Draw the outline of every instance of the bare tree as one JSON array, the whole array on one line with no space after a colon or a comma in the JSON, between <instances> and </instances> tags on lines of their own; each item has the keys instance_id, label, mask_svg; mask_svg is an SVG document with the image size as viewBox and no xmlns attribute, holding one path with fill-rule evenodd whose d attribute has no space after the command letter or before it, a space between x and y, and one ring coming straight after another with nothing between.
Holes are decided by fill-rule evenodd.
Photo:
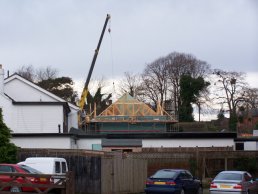
<instances>
[{"instance_id":1,"label":"bare tree","mask_svg":"<svg viewBox=\"0 0 258 194\"><path fill-rule=\"evenodd\" d=\"M204 61L202 61L193 56L189 54L173 52L166 56L162 57L147 65L142 75L142 79L141 91L139 96L146 100L150 102L156 106L158 101L162 104L165 102L170 104L174 102L173 108L175 110L170 112L178 115L178 113L180 102L180 79L182 75L189 75L194 78L200 77L205 78L209 74L210 66Z\"/></svg>"},{"instance_id":2,"label":"bare tree","mask_svg":"<svg viewBox=\"0 0 258 194\"><path fill-rule=\"evenodd\" d=\"M160 58L147 65L142 75L141 96L151 100L155 107L156 107L158 102L162 103L167 100L168 84L168 79L167 62L166 58Z\"/></svg>"},{"instance_id":3,"label":"bare tree","mask_svg":"<svg viewBox=\"0 0 258 194\"><path fill-rule=\"evenodd\" d=\"M201 91L195 104L196 104L196 105L198 109L198 120L199 122L202 120L200 119L203 108L204 106L206 109L206 110L211 108L211 106L209 104L210 100L211 101L209 89L207 86L206 88L203 88L205 89ZM207 113L207 111L204 112Z\"/></svg>"},{"instance_id":4,"label":"bare tree","mask_svg":"<svg viewBox=\"0 0 258 194\"><path fill-rule=\"evenodd\" d=\"M243 93L243 97L245 100L240 102L239 105L237 112L238 122L243 123L244 119L249 119L256 111L257 113L258 103L258 89L256 88L245 88Z\"/></svg>"},{"instance_id":5,"label":"bare tree","mask_svg":"<svg viewBox=\"0 0 258 194\"><path fill-rule=\"evenodd\" d=\"M17 73L28 80L29 80L35 83L41 82L41 81L49 79L54 79L56 78L58 73L57 69L55 69L49 66L40 68L35 70L35 68L31 65L24 65L16 71Z\"/></svg>"},{"instance_id":6,"label":"bare tree","mask_svg":"<svg viewBox=\"0 0 258 194\"><path fill-rule=\"evenodd\" d=\"M214 74L217 78L216 87L217 85L217 91L216 95L218 100L222 103L227 105L228 110L230 118L229 124L229 128L233 130L237 130L237 109L242 102L246 102L248 100L245 96L245 92L244 92L247 85L245 81L245 74L241 72L226 71L215 69Z\"/></svg>"},{"instance_id":7,"label":"bare tree","mask_svg":"<svg viewBox=\"0 0 258 194\"><path fill-rule=\"evenodd\" d=\"M58 70L51 67L52 66L46 66L48 67L40 68L36 71L36 73L37 81L39 82L40 81L50 79L55 79L57 77L58 71Z\"/></svg>"},{"instance_id":8,"label":"bare tree","mask_svg":"<svg viewBox=\"0 0 258 194\"><path fill-rule=\"evenodd\" d=\"M16 71L16 73L28 80L34 82L35 80L36 75L35 74L35 70L33 66L31 65L24 65Z\"/></svg>"},{"instance_id":9,"label":"bare tree","mask_svg":"<svg viewBox=\"0 0 258 194\"><path fill-rule=\"evenodd\" d=\"M138 74L134 74L129 72L125 72L123 77L119 84L119 92L121 96L125 93L129 93L132 96L137 98L137 96L138 96L141 83L140 76Z\"/></svg>"},{"instance_id":10,"label":"bare tree","mask_svg":"<svg viewBox=\"0 0 258 194\"><path fill-rule=\"evenodd\" d=\"M246 101L246 107L247 105L249 109L257 109L258 107L258 88L246 88L244 92L244 96L245 96L247 100Z\"/></svg>"}]
</instances>

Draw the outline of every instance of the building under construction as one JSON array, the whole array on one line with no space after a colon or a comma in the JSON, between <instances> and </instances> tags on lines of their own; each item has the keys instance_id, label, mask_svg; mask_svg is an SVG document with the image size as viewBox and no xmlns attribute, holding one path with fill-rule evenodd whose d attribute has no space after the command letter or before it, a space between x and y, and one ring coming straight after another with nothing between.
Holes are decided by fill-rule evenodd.
<instances>
[{"instance_id":1,"label":"building under construction","mask_svg":"<svg viewBox=\"0 0 258 194\"><path fill-rule=\"evenodd\" d=\"M111 133L162 133L176 131L178 130L173 126L177 121L173 117L163 110L163 109L159 104L157 107L157 112L144 103L137 100L131 96L127 93L126 93L114 103L112 104L100 114L93 116L94 117L88 120L86 127L86 133L99 133L104 134Z\"/></svg>"}]
</instances>

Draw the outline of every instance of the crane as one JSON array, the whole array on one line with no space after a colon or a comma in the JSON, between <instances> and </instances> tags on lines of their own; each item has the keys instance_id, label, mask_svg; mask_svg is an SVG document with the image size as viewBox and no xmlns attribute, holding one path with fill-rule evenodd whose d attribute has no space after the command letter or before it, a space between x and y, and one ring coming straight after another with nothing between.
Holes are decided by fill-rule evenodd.
<instances>
[{"instance_id":1,"label":"crane","mask_svg":"<svg viewBox=\"0 0 258 194\"><path fill-rule=\"evenodd\" d=\"M83 91L82 92L81 97L79 101L79 107L81 112L83 112L84 105L87 97L88 91L88 87L95 64L98 54L101 44L106 28L108 22L111 17L110 14L107 14L105 21L100 37L97 47L95 50L95 51L91 64L86 81L84 85ZM81 125L81 116L80 114L78 118L79 122L79 125Z\"/></svg>"}]
</instances>

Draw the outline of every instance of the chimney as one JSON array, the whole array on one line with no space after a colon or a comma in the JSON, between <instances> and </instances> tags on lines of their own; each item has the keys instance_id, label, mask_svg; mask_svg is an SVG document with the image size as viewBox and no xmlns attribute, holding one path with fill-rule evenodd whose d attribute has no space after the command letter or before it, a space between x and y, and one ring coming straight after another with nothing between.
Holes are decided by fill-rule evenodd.
<instances>
[{"instance_id":1,"label":"chimney","mask_svg":"<svg viewBox=\"0 0 258 194\"><path fill-rule=\"evenodd\" d=\"M3 94L4 92L4 69L2 68L2 64L0 64L0 94Z\"/></svg>"}]
</instances>

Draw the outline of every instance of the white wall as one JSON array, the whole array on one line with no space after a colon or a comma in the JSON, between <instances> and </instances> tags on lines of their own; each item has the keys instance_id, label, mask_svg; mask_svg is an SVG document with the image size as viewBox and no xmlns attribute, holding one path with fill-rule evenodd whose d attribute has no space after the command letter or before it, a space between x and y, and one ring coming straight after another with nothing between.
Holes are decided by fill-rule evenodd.
<instances>
[{"instance_id":1,"label":"white wall","mask_svg":"<svg viewBox=\"0 0 258 194\"><path fill-rule=\"evenodd\" d=\"M253 136L258 136L258 130L253 130Z\"/></svg>"},{"instance_id":2,"label":"white wall","mask_svg":"<svg viewBox=\"0 0 258 194\"><path fill-rule=\"evenodd\" d=\"M4 94L4 71L2 67L2 64L0 64L0 94Z\"/></svg>"},{"instance_id":3,"label":"white wall","mask_svg":"<svg viewBox=\"0 0 258 194\"><path fill-rule=\"evenodd\" d=\"M45 148L62 149L70 149L72 148L71 141L70 137L12 137L11 140L11 142L15 144L17 146L23 148Z\"/></svg>"},{"instance_id":4,"label":"white wall","mask_svg":"<svg viewBox=\"0 0 258 194\"><path fill-rule=\"evenodd\" d=\"M95 144L101 144L101 138L97 138L93 139L83 138L85 139L81 139L77 140L77 144L79 149L87 149L92 150L92 145Z\"/></svg>"},{"instance_id":5,"label":"white wall","mask_svg":"<svg viewBox=\"0 0 258 194\"><path fill-rule=\"evenodd\" d=\"M215 147L234 146L234 142L233 138L229 139L215 139L217 138L211 139L200 139L196 138L196 139L154 139L143 139L143 142L142 140L143 147L177 147L181 146L182 147L197 147L195 146L202 147L210 147L214 146Z\"/></svg>"},{"instance_id":6,"label":"white wall","mask_svg":"<svg viewBox=\"0 0 258 194\"><path fill-rule=\"evenodd\" d=\"M11 129L13 133L58 133L58 126L60 123L61 129L61 133L63 130L63 106L61 105L53 105L49 106L43 105L45 106L33 105L27 106L21 105L14 105L6 103L5 104L3 108L4 120L7 126Z\"/></svg>"},{"instance_id":7,"label":"white wall","mask_svg":"<svg viewBox=\"0 0 258 194\"><path fill-rule=\"evenodd\" d=\"M244 150L249 150L249 151L253 150L257 150L257 142L255 141L251 142L253 141L247 141L245 142L244 143Z\"/></svg>"},{"instance_id":8,"label":"white wall","mask_svg":"<svg viewBox=\"0 0 258 194\"><path fill-rule=\"evenodd\" d=\"M92 139L86 138L78 139L75 144L74 138L66 137L46 137L12 137L10 141L18 146L24 148L45 148L68 149L85 149L92 150L92 144L101 144L101 138L96 138ZM157 139L142 139L143 147L153 147L151 148L160 147L197 147L195 146L202 147L210 147L212 146L217 147L230 146L234 146L234 140L232 139L176 139L163 139L165 140Z\"/></svg>"},{"instance_id":9,"label":"white wall","mask_svg":"<svg viewBox=\"0 0 258 194\"><path fill-rule=\"evenodd\" d=\"M2 94L0 94L0 107L2 110L3 118L4 122L9 128L13 128L13 124L14 124L12 116L14 110L13 109L12 101L6 96Z\"/></svg>"},{"instance_id":10,"label":"white wall","mask_svg":"<svg viewBox=\"0 0 258 194\"><path fill-rule=\"evenodd\" d=\"M79 111L70 107L71 111L68 115L68 131L71 127L78 128L78 115L77 112Z\"/></svg>"},{"instance_id":11,"label":"white wall","mask_svg":"<svg viewBox=\"0 0 258 194\"><path fill-rule=\"evenodd\" d=\"M218 147L222 147L227 146L231 147L234 146L234 140L229 138L230 139L217 139L213 138L215 139L143 139L142 142L142 147L145 148L150 147L154 148L165 147L180 147L178 146L185 147L197 147L195 146L202 147L213 147L211 146ZM92 144L101 144L101 138L91 139L84 138L86 139L81 139L77 140L77 144L79 149L92 149Z\"/></svg>"},{"instance_id":12,"label":"white wall","mask_svg":"<svg viewBox=\"0 0 258 194\"><path fill-rule=\"evenodd\" d=\"M4 89L6 94L16 101L26 101L26 102L30 101L35 101L37 102L42 101L53 102L57 102L57 100L56 100L48 95L47 95L44 93L23 82L22 81L17 79L14 79L10 81L6 83L5 82L5 87Z\"/></svg>"}]
</instances>

